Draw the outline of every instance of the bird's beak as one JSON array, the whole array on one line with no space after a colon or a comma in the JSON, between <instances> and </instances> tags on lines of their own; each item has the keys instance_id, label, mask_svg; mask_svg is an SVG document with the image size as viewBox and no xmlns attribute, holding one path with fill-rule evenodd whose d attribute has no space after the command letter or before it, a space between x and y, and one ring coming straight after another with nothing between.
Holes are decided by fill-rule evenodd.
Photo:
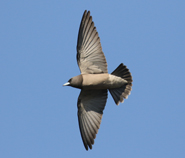
<instances>
[{"instance_id":1,"label":"bird's beak","mask_svg":"<svg viewBox=\"0 0 185 158\"><path fill-rule=\"evenodd\" d=\"M63 86L67 86L71 84L68 82L64 84L63 85Z\"/></svg>"}]
</instances>

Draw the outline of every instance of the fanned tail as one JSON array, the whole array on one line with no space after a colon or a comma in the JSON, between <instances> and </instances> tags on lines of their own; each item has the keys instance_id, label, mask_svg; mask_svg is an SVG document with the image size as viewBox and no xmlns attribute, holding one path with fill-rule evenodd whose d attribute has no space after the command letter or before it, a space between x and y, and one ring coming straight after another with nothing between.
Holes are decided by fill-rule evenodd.
<instances>
[{"instance_id":1,"label":"fanned tail","mask_svg":"<svg viewBox=\"0 0 185 158\"><path fill-rule=\"evenodd\" d=\"M124 99L127 99L130 94L130 93L132 89L132 80L133 82L131 74L128 68L122 63L111 73L111 74L122 78L126 80L128 83L119 88L111 89L109 89L109 91L111 94L117 106L121 101L123 104Z\"/></svg>"}]
</instances>

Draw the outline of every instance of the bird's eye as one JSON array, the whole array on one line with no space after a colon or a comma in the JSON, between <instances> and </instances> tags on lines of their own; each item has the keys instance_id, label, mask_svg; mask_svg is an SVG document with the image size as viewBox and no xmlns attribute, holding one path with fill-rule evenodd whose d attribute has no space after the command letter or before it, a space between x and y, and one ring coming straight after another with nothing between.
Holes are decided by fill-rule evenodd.
<instances>
[{"instance_id":1,"label":"bird's eye","mask_svg":"<svg viewBox=\"0 0 185 158\"><path fill-rule=\"evenodd\" d=\"M70 83L72 79L69 79L68 83L69 82Z\"/></svg>"}]
</instances>

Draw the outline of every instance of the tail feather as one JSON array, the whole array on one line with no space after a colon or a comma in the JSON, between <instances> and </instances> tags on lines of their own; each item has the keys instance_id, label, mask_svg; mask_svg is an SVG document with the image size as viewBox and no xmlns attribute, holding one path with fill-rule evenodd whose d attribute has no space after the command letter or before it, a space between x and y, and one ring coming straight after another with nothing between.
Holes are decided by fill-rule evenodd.
<instances>
[{"instance_id":1,"label":"tail feather","mask_svg":"<svg viewBox=\"0 0 185 158\"><path fill-rule=\"evenodd\" d=\"M111 94L116 104L119 105L119 103L124 101L124 99L127 99L130 94L130 93L132 89L132 77L130 72L128 68L122 63L111 73L111 74L122 78L126 80L128 83L119 88L111 89L109 89L109 91Z\"/></svg>"}]
</instances>

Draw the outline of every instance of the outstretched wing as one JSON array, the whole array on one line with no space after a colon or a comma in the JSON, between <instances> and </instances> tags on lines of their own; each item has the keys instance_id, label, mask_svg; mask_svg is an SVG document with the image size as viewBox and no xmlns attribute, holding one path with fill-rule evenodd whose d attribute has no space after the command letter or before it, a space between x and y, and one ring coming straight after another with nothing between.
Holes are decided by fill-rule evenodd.
<instances>
[{"instance_id":1,"label":"outstretched wing","mask_svg":"<svg viewBox=\"0 0 185 158\"><path fill-rule=\"evenodd\" d=\"M81 74L92 74L107 73L107 63L103 52L102 49L99 36L93 21L92 20L92 16L90 16L90 11L87 12L85 9L81 22L78 35L77 48L77 62L81 72Z\"/></svg>"},{"instance_id":2,"label":"outstretched wing","mask_svg":"<svg viewBox=\"0 0 185 158\"><path fill-rule=\"evenodd\" d=\"M99 129L103 113L104 108L106 103L107 97L107 90L81 90L81 92L79 96L77 105L78 107L78 119L81 136L83 141L84 147L85 147L87 151L89 146L90 149L92 149L92 144L94 144L94 140L96 137L97 132L98 134L98 129Z\"/></svg>"}]
</instances>

